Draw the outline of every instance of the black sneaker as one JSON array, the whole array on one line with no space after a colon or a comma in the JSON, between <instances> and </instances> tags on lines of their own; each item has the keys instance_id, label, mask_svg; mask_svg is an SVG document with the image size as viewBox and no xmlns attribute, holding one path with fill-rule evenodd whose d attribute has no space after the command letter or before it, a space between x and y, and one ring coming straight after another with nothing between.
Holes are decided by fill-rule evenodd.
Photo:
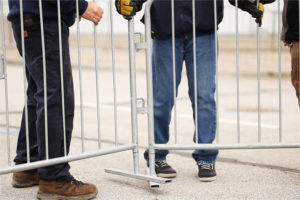
<instances>
[{"instance_id":1,"label":"black sneaker","mask_svg":"<svg viewBox=\"0 0 300 200\"><path fill-rule=\"evenodd\" d=\"M198 164L198 170L199 168L198 174L199 180L203 182L210 182L216 180L216 177L215 164L207 163L201 163L203 164Z\"/></svg>"},{"instance_id":2,"label":"black sneaker","mask_svg":"<svg viewBox=\"0 0 300 200\"><path fill-rule=\"evenodd\" d=\"M155 162L155 170L156 174L158 177L167 178L175 178L176 176L176 172L171 166L166 163L168 162L162 161L158 162Z\"/></svg>"}]
</instances>

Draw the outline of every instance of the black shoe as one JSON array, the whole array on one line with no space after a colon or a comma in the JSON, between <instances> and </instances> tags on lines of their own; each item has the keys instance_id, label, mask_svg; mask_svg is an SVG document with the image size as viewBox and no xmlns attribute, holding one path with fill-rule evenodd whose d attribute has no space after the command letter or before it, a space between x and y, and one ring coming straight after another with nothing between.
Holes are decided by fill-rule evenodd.
<instances>
[{"instance_id":1,"label":"black shoe","mask_svg":"<svg viewBox=\"0 0 300 200\"><path fill-rule=\"evenodd\" d=\"M175 178L176 176L176 172L171 166L166 163L168 162L162 161L158 162L155 162L155 170L156 174L158 177L167 178Z\"/></svg>"},{"instance_id":2,"label":"black shoe","mask_svg":"<svg viewBox=\"0 0 300 200\"><path fill-rule=\"evenodd\" d=\"M203 182L210 182L216 180L216 177L215 164L207 163L201 163L203 164L198 164L198 170L199 168L198 174L199 180Z\"/></svg>"}]
</instances>

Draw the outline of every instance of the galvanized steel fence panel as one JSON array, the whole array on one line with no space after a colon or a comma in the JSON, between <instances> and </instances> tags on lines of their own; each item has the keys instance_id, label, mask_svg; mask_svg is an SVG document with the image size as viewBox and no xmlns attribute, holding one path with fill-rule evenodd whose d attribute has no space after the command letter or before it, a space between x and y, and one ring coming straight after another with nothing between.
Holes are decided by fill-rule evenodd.
<instances>
[{"instance_id":1,"label":"galvanized steel fence panel","mask_svg":"<svg viewBox=\"0 0 300 200\"><path fill-rule=\"evenodd\" d=\"M59 41L60 66L62 101L62 110L64 142L64 156L59 158L49 159L48 136L47 101L46 60L44 34L44 25L43 17L40 18L43 56L45 121L45 130L46 160L35 162L30 162L29 136L28 123L28 113L27 106L25 106L26 137L27 151L27 164L11 166L9 111L7 77L6 52L5 39L3 1L0 2L0 9L1 13L0 17L2 36L2 53L0 63L0 82L4 81L5 89L4 93L5 99L6 134L8 165L4 168L0 168L0 174L32 169L47 166L109 154L131 150L133 151L134 172L129 172L113 169L107 169L106 172L159 183L167 183L171 180L159 178L155 176L155 149L166 150L224 149L259 149L282 148L300 148L300 140L293 143L283 142L282 117L282 75L280 29L281 28L280 1L277 1L278 11L278 59L277 63L278 67L278 128L279 126L278 142L272 143L268 143L262 142L261 121L261 71L260 38L260 29L257 25L256 35L257 71L257 142L253 143L245 143L241 141L240 98L240 52L239 17L238 0L235 1L235 47L236 99L236 142L229 144L225 143L221 143L220 138L221 133L219 129L220 117L219 109L220 107L220 87L218 55L223 53L218 51L217 10L217 0L213 1L214 9L214 28L216 68L216 106L217 126L215 143L211 144L198 144L198 133L199 125L197 120L198 116L196 111L194 116L195 120L196 143L192 144L182 144L178 139L178 124L179 126L177 103L176 88L175 29L175 17L174 8L175 0L171 0L172 32L172 56L174 100L173 121L174 143L168 144L156 144L154 138L153 84L152 81L152 50L151 27L151 19L150 10L153 0L148 0L145 7L145 35L146 41L141 43L135 43L134 19L128 22L129 59L130 73L130 94L132 143L120 145L118 131L117 80L115 58L115 41L113 12L114 0L109 2L110 29L111 39L113 100L114 140L115 146L107 149L102 148L101 118L100 113L101 86L99 80L98 34L96 24L93 28L95 77L96 81L96 93L97 131L98 150L90 152L85 150L85 132L83 92L82 84L81 37L80 30L78 0L76 0L76 5L77 47L80 90L80 118L81 140L81 153L68 156L67 154L66 135L65 108L63 72L62 47L61 13L60 0L57 3L58 13ZM138 114L145 113L147 114L149 152L149 175L140 174L139 165ZM136 63L135 51L145 49L146 55L147 107L142 109L138 108L136 72ZM193 32L193 57L195 58L197 48L196 43L195 4L196 0L192 0ZM22 48L22 54L25 55L24 28L24 19L23 12L20 13ZM24 102L27 102L26 87L26 75L25 56L23 56L23 62ZM196 58L194 59L194 80L197 80L196 72L197 68ZM194 81L195 102L197 102L197 81ZM39 9L42 16L42 0L39 0ZM23 1L19 0L21 11L23 8ZM195 103L195 110L197 111L197 103Z\"/></svg>"},{"instance_id":2,"label":"galvanized steel fence panel","mask_svg":"<svg viewBox=\"0 0 300 200\"><path fill-rule=\"evenodd\" d=\"M39 18L41 35L43 76L44 92L44 100L45 136L46 159L35 162L30 162L29 128L28 127L29 119L27 106L25 106L25 119L27 162L28 163L12 166L10 147L10 132L8 100L9 93L7 84L6 55L6 47L4 19L4 10L3 1L0 2L0 13L2 50L0 66L0 79L5 83L5 92L3 93L5 97L6 134L7 156L7 167L0 167L0 174L3 174L49 166L62 163L85 159L93 157L131 150L133 153L133 172L111 169L105 171L147 181L153 181L161 183L169 182L169 179L158 178L139 173L139 161L138 152L139 154L137 123L137 101L135 72L135 48L134 37L135 37L133 20L128 21L128 28L130 72L130 88L131 108L131 115L132 143L122 144L119 143L117 114L118 114L117 101L117 91L116 78L114 28L113 9L114 1L109 1L110 31L111 42L112 66L113 110L114 130L114 147L102 148L103 141L101 136L100 103L101 94L100 93L99 70L98 35L96 25L93 28L94 58L96 87L96 109L97 123L94 125L97 126L97 135L98 149L93 151L87 151L85 147L85 139L86 141L85 130L83 92L83 77L81 57L82 55L81 42L79 9L78 0L76 0L76 6L77 46L77 53L79 77L80 114L81 152L73 155L68 155L67 150L66 133L65 92L64 85L63 62L62 37L62 26L61 7L60 0L57 1L57 6L58 16L57 20L58 24L58 32L59 42L58 46L59 52L59 62L61 81L61 91L63 135L63 140L64 152L62 157L54 158L49 158L48 122L47 89L47 75L46 70L47 66L46 59L47 55L45 49L45 43L43 11L42 7L43 1L38 0L40 14ZM26 54L25 49L24 22L24 13L20 12L22 55ZM23 88L25 105L27 105L26 83L26 71L25 56L22 57L23 74L23 80L24 86ZM23 9L23 1L19 0L21 12Z\"/></svg>"},{"instance_id":3,"label":"galvanized steel fence panel","mask_svg":"<svg viewBox=\"0 0 300 200\"><path fill-rule=\"evenodd\" d=\"M151 15L150 10L153 0L148 0L145 9L145 31L147 47L146 51L147 67L148 96L147 97L149 110L148 115L149 151L150 173L151 175L155 176L155 172L154 167L155 163L155 150L189 150L228 149L264 149L287 148L300 148L300 141L290 142L283 142L282 137L282 87L281 40L280 36L281 30L281 14L280 1L277 1L278 22L278 59L277 63L278 67L278 129L278 142L268 143L262 141L261 97L261 75L260 28L257 24L256 32L257 74L257 143L249 143L241 141L240 98L240 72L239 27L239 18L238 13L240 12L238 6L238 1L235 0L235 35L236 49L235 53L236 77L236 120L237 124L236 139L236 143L221 143L219 138L220 136L219 124L220 120L219 115L219 106L220 92L219 87L220 83L219 78L219 74L218 53L222 54L222 52L218 52L218 48L217 13L217 5L216 0L214 0L214 10L215 40L216 68L216 94L217 116L217 131L215 142L212 144L198 144L198 130L199 126L197 120L197 116L196 111L194 116L196 137L196 143L192 144L179 144L177 127L179 126L179 120L177 118L176 87L175 56L175 43L174 0L171 0L172 30L172 46L173 64L172 62L173 72L174 106L173 110L174 134L175 142L170 142L170 144L156 144L154 140L153 104L152 63L152 56L151 21ZM193 44L194 58L196 57L196 49L195 12L195 0L192 0L193 30ZM195 103L197 94L196 81L194 83ZM194 59L194 72L196 72L196 59ZM197 81L196 73L194 73L194 79ZM194 109L197 111L197 102ZM259 1L257 1L258 6Z\"/></svg>"}]
</instances>

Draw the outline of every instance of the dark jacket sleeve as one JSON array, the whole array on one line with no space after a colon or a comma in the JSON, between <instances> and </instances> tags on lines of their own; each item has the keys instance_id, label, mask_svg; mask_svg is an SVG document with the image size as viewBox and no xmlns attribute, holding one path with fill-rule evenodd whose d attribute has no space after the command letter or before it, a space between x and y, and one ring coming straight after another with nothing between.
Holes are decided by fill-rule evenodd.
<instances>
[{"instance_id":1,"label":"dark jacket sleeve","mask_svg":"<svg viewBox=\"0 0 300 200\"><path fill-rule=\"evenodd\" d=\"M77 1L75 0L62 0L60 1L61 7L61 12L64 14L76 13L76 5ZM85 0L78 0L79 14L80 16L86 11L88 4L89 3ZM47 0L49 3L55 6L57 6L57 1L49 0Z\"/></svg>"},{"instance_id":2,"label":"dark jacket sleeve","mask_svg":"<svg viewBox=\"0 0 300 200\"><path fill-rule=\"evenodd\" d=\"M250 12L256 10L256 3L252 3L248 0L237 0L238 4L238 8L239 8L244 11ZM259 2L263 4L267 4L272 3L276 0L260 0ZM234 0L229 0L229 3L234 6L235 6L235 2L237 1Z\"/></svg>"},{"instance_id":3,"label":"dark jacket sleeve","mask_svg":"<svg viewBox=\"0 0 300 200\"><path fill-rule=\"evenodd\" d=\"M286 39L289 40L295 41L299 41L299 2L297 1L290 0L288 3L286 14L287 26L288 30L286 34Z\"/></svg>"},{"instance_id":4,"label":"dark jacket sleeve","mask_svg":"<svg viewBox=\"0 0 300 200\"><path fill-rule=\"evenodd\" d=\"M277 0L260 0L262 1L258 1L261 2L263 4L267 4L275 2Z\"/></svg>"},{"instance_id":5,"label":"dark jacket sleeve","mask_svg":"<svg viewBox=\"0 0 300 200\"><path fill-rule=\"evenodd\" d=\"M239 7L242 6L243 8L244 4L251 2L248 0L236 0L238 1L238 5ZM267 4L272 3L276 0L260 0L259 2L263 4ZM229 3L234 6L235 6L235 0L229 0Z\"/></svg>"}]
</instances>

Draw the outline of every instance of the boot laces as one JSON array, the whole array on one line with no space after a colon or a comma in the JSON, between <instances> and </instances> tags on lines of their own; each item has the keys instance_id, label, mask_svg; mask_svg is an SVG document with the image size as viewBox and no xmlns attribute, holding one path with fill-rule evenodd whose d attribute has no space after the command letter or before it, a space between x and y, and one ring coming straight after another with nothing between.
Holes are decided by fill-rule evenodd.
<instances>
[{"instance_id":1,"label":"boot laces","mask_svg":"<svg viewBox=\"0 0 300 200\"><path fill-rule=\"evenodd\" d=\"M159 167L164 167L168 166L167 162L163 161L158 161L160 162L155 162L155 165Z\"/></svg>"},{"instance_id":2,"label":"boot laces","mask_svg":"<svg viewBox=\"0 0 300 200\"><path fill-rule=\"evenodd\" d=\"M214 166L213 164L207 163L203 163L199 165L201 169L212 170L213 170Z\"/></svg>"},{"instance_id":3,"label":"boot laces","mask_svg":"<svg viewBox=\"0 0 300 200\"><path fill-rule=\"evenodd\" d=\"M75 185L77 186L81 186L85 184L84 183L75 179L70 183Z\"/></svg>"}]
</instances>

